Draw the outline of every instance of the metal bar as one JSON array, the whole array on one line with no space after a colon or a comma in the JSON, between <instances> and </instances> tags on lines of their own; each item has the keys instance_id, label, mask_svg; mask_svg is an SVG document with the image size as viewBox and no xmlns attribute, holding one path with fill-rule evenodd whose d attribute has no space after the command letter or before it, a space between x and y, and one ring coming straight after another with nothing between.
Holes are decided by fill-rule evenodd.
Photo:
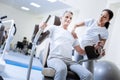
<instances>
[{"instance_id":1,"label":"metal bar","mask_svg":"<svg viewBox=\"0 0 120 80\"><path fill-rule=\"evenodd\" d=\"M34 45L32 45L31 56L28 68L27 76L27 80L30 80L30 77L32 65L33 61L34 53L36 47L36 43L37 43L39 37L43 31L44 30L40 29L39 30L36 35L34 39L32 44ZM46 23L47 23L51 16L50 14L45 22Z\"/></svg>"}]
</instances>

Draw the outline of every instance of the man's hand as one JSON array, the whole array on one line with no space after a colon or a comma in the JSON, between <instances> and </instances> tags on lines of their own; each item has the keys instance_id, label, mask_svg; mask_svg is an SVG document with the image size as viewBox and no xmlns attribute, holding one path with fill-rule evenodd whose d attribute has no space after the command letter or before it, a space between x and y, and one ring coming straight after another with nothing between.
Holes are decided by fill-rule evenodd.
<instances>
[{"instance_id":1,"label":"man's hand","mask_svg":"<svg viewBox=\"0 0 120 80\"><path fill-rule=\"evenodd\" d=\"M44 30L47 26L47 23L43 22L41 22L39 26L39 28Z\"/></svg>"},{"instance_id":2,"label":"man's hand","mask_svg":"<svg viewBox=\"0 0 120 80\"><path fill-rule=\"evenodd\" d=\"M71 32L71 33L75 39L78 39L77 34L75 32Z\"/></svg>"}]
</instances>

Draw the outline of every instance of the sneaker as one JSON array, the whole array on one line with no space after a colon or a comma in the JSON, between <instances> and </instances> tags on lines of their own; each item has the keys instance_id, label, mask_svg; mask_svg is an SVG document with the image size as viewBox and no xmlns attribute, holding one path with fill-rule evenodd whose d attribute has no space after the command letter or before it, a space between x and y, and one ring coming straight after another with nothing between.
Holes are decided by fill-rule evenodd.
<instances>
[{"instance_id":1,"label":"sneaker","mask_svg":"<svg viewBox=\"0 0 120 80\"><path fill-rule=\"evenodd\" d=\"M54 77L55 73L55 70L52 68L45 68L42 70L42 74L47 77Z\"/></svg>"}]
</instances>

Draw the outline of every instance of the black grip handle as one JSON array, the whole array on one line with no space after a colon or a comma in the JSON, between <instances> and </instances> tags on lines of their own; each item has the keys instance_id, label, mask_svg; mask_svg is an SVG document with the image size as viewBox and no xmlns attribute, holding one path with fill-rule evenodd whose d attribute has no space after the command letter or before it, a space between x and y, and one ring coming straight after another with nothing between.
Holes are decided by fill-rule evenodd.
<instances>
[{"instance_id":1,"label":"black grip handle","mask_svg":"<svg viewBox=\"0 0 120 80\"><path fill-rule=\"evenodd\" d=\"M98 34L99 39L101 42L102 39L100 34Z\"/></svg>"},{"instance_id":2,"label":"black grip handle","mask_svg":"<svg viewBox=\"0 0 120 80\"><path fill-rule=\"evenodd\" d=\"M6 16L2 16L0 19L4 19L8 17Z\"/></svg>"},{"instance_id":3,"label":"black grip handle","mask_svg":"<svg viewBox=\"0 0 120 80\"><path fill-rule=\"evenodd\" d=\"M16 25L17 24L12 25L14 26L15 30L13 34L14 35L15 35L17 30Z\"/></svg>"},{"instance_id":4,"label":"black grip handle","mask_svg":"<svg viewBox=\"0 0 120 80\"><path fill-rule=\"evenodd\" d=\"M47 23L51 16L50 14L45 22L46 23Z\"/></svg>"}]
</instances>

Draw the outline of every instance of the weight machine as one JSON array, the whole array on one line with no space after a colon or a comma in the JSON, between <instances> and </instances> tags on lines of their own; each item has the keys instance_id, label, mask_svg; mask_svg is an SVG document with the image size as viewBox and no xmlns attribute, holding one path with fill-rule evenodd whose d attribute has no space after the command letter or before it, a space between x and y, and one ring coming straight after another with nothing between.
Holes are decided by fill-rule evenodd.
<instances>
[{"instance_id":1,"label":"weight machine","mask_svg":"<svg viewBox=\"0 0 120 80\"><path fill-rule=\"evenodd\" d=\"M5 54L6 56L6 51L8 48L9 46L10 48L10 44L13 38L16 33L16 26L14 22L14 20L4 20L3 22L3 19L7 18L7 16L4 16L0 17L0 29L1 27L1 26L7 23L11 23L9 28L8 35L7 39L5 40L5 44L2 54L0 58L0 72L3 72L5 68L6 63L4 59ZM3 28L3 32L4 34L4 30ZM3 35L0 36L1 38ZM5 25L4 28L6 27Z\"/></svg>"}]
</instances>

